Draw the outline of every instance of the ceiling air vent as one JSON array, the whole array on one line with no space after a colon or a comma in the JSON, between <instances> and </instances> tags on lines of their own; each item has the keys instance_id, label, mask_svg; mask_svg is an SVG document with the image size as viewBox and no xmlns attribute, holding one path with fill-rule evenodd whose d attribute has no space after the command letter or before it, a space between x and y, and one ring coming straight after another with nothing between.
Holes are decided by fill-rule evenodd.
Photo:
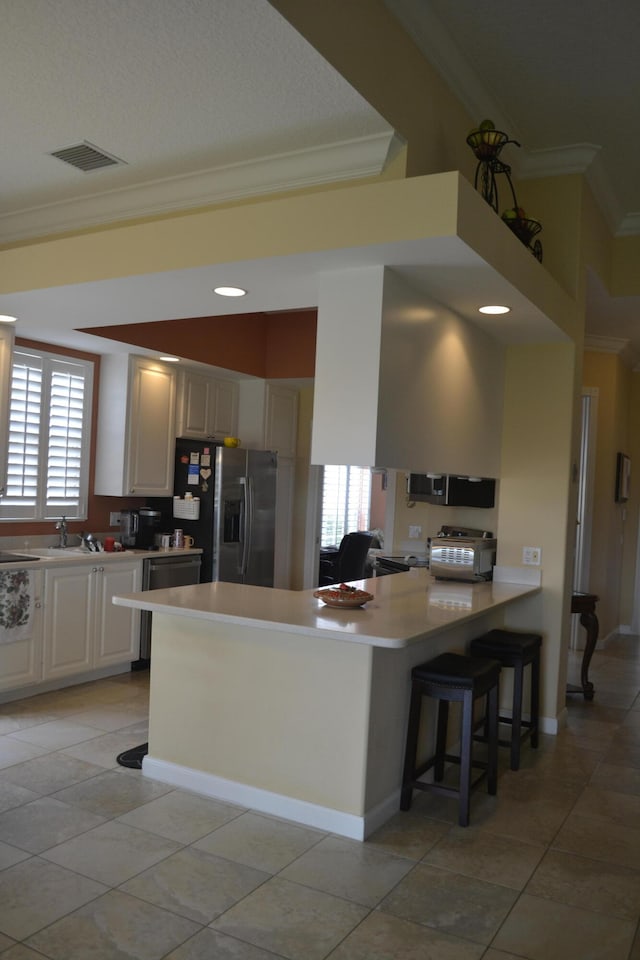
<instances>
[{"instance_id":1,"label":"ceiling air vent","mask_svg":"<svg viewBox=\"0 0 640 960\"><path fill-rule=\"evenodd\" d=\"M126 164L123 160L109 154L86 141L51 152L51 156L55 157L83 172L90 172L115 165Z\"/></svg>"}]
</instances>

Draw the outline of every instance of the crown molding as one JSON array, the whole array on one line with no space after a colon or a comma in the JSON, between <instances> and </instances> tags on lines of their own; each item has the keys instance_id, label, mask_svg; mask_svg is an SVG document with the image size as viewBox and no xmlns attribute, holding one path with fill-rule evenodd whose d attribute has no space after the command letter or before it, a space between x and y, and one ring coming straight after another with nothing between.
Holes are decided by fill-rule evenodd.
<instances>
[{"instance_id":1,"label":"crown molding","mask_svg":"<svg viewBox=\"0 0 640 960\"><path fill-rule=\"evenodd\" d=\"M640 235L640 213L631 213L622 218L615 235L619 237L622 236L635 236Z\"/></svg>"},{"instance_id":2,"label":"crown molding","mask_svg":"<svg viewBox=\"0 0 640 960\"><path fill-rule=\"evenodd\" d=\"M594 351L612 353L620 355L629 347L630 343L628 339L599 336L595 335L586 335L584 339L584 347Z\"/></svg>"},{"instance_id":3,"label":"crown molding","mask_svg":"<svg viewBox=\"0 0 640 960\"><path fill-rule=\"evenodd\" d=\"M614 354L620 357L621 360L635 372L639 369L637 352L634 349L630 340L621 338L605 337L594 335L586 335L584 339L584 349L596 352Z\"/></svg>"},{"instance_id":4,"label":"crown molding","mask_svg":"<svg viewBox=\"0 0 640 960\"><path fill-rule=\"evenodd\" d=\"M183 176L162 179L143 184L12 212L0 216L0 243L10 243L49 235L75 231L130 219L159 215L202 206L341 181L379 175L401 146L401 141L391 129L384 133L214 168Z\"/></svg>"},{"instance_id":5,"label":"crown molding","mask_svg":"<svg viewBox=\"0 0 640 960\"><path fill-rule=\"evenodd\" d=\"M521 175L525 178L565 175L575 173L584 173L591 165L601 149L599 145L588 143L579 143L546 149L525 151L525 158L521 164Z\"/></svg>"},{"instance_id":6,"label":"crown molding","mask_svg":"<svg viewBox=\"0 0 640 960\"><path fill-rule=\"evenodd\" d=\"M446 27L426 4L418 6L410 0L394 0L391 11L399 20L427 59L441 75L447 84L472 117L491 117L498 129L509 131L511 138L521 143L524 139L513 120L504 114L488 92L478 74L467 62ZM625 216L599 156L600 147L594 144L580 143L562 147L533 151L523 147L510 153L509 162L516 177L523 179L579 173L585 175L610 229L614 235L634 235L640 233L640 213Z\"/></svg>"},{"instance_id":7,"label":"crown molding","mask_svg":"<svg viewBox=\"0 0 640 960\"><path fill-rule=\"evenodd\" d=\"M618 234L624 218L623 211L603 164L600 153L601 147L590 143L578 143L542 150L525 152L519 168L519 174L522 179L559 176L577 173L584 175L605 218L610 229L614 235Z\"/></svg>"}]
</instances>

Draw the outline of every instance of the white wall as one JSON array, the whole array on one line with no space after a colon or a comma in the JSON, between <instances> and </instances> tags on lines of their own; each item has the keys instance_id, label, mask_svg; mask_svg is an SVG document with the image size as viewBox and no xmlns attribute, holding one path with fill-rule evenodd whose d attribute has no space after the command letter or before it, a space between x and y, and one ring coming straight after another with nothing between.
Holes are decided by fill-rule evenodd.
<instances>
[{"instance_id":1,"label":"white wall","mask_svg":"<svg viewBox=\"0 0 640 960\"><path fill-rule=\"evenodd\" d=\"M324 275L319 293L313 435L311 454L312 463L334 463L490 476L499 476L503 386L504 352L498 343L480 330L416 291L389 268L371 268Z\"/></svg>"}]
</instances>

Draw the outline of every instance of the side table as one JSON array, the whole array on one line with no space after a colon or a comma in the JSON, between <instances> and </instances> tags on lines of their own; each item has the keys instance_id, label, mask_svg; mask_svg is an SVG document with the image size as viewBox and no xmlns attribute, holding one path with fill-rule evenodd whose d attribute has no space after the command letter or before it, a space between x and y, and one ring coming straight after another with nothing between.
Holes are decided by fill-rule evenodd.
<instances>
[{"instance_id":1,"label":"side table","mask_svg":"<svg viewBox=\"0 0 640 960\"><path fill-rule=\"evenodd\" d=\"M585 628L587 636L586 644L583 654L581 668L581 685L567 684L567 693L582 693L585 700L592 700L595 692L593 684L588 678L589 665L597 643L599 628L599 624L596 612L596 604L600 598L596 595L582 592L574 592L571 598L571 614L580 614L580 624Z\"/></svg>"}]
</instances>

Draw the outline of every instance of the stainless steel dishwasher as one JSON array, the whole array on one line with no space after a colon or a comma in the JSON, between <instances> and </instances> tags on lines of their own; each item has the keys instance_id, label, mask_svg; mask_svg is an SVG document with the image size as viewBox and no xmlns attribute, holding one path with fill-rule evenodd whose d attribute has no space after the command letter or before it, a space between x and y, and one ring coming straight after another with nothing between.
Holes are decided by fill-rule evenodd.
<instances>
[{"instance_id":1,"label":"stainless steel dishwasher","mask_svg":"<svg viewBox=\"0 0 640 960\"><path fill-rule=\"evenodd\" d=\"M196 584L200 583L200 576L201 558L200 554L172 556L160 554L143 561L142 590L150 590ZM132 669L143 669L149 665L151 653L151 629L152 613L148 611L141 611L140 659L132 664Z\"/></svg>"}]
</instances>

